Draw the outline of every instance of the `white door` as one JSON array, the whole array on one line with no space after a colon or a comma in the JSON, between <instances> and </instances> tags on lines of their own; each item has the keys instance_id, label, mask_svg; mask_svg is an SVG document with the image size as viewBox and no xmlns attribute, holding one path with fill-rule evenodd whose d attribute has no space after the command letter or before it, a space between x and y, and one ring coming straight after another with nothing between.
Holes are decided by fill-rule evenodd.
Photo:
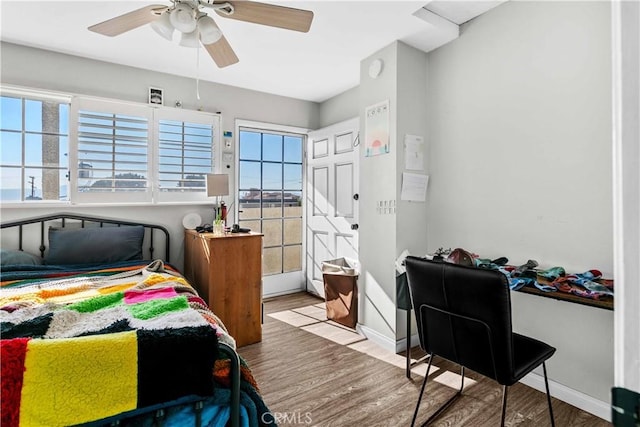
<instances>
[{"instance_id":1,"label":"white door","mask_svg":"<svg viewBox=\"0 0 640 427\"><path fill-rule=\"evenodd\" d=\"M359 119L355 118L309 133L306 168L307 183L306 200L306 264L307 290L324 298L324 291L321 262L343 257L354 261L358 261L358 200Z\"/></svg>"}]
</instances>

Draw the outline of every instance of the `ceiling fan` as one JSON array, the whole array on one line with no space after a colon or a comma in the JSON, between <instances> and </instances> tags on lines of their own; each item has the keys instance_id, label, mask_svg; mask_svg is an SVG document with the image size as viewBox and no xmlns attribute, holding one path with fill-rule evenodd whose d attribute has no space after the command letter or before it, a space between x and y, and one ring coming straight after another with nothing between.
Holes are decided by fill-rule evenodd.
<instances>
[{"instance_id":1,"label":"ceiling fan","mask_svg":"<svg viewBox=\"0 0 640 427\"><path fill-rule=\"evenodd\" d=\"M218 66L222 68L238 62L238 58L214 20L202 10L206 8L214 10L221 17L302 32L308 32L313 18L312 11L243 0L239 1L193 0L172 0L172 5L150 5L88 27L89 30L100 34L113 37L150 23L152 28L165 39L172 40L174 29L181 33L180 45L187 47L198 47L201 43Z\"/></svg>"}]
</instances>

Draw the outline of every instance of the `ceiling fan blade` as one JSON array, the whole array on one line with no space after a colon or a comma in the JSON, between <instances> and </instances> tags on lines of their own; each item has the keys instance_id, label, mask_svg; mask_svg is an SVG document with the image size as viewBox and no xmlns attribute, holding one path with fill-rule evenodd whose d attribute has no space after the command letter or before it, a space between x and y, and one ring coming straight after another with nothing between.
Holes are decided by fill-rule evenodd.
<instances>
[{"instance_id":1,"label":"ceiling fan blade","mask_svg":"<svg viewBox=\"0 0 640 427\"><path fill-rule=\"evenodd\" d=\"M147 6L88 27L89 30L100 34L113 37L141 26L149 23L159 18L162 12L169 8L163 5L150 5Z\"/></svg>"},{"instance_id":2,"label":"ceiling fan blade","mask_svg":"<svg viewBox=\"0 0 640 427\"><path fill-rule=\"evenodd\" d=\"M238 58L225 37L224 38L224 34L217 42L210 44L203 45L218 67L222 68L239 62Z\"/></svg>"},{"instance_id":3,"label":"ceiling fan blade","mask_svg":"<svg viewBox=\"0 0 640 427\"><path fill-rule=\"evenodd\" d=\"M275 27L302 32L308 32L310 28L314 15L312 11L286 7L250 1L227 1L234 7L234 12L230 14L225 13L225 10L215 10L220 16L243 21Z\"/></svg>"}]
</instances>

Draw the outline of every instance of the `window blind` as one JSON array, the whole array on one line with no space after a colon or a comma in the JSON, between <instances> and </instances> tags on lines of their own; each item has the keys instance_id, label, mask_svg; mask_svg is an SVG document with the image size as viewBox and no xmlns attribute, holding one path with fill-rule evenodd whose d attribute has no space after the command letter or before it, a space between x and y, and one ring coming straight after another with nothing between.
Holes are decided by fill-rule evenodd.
<instances>
[{"instance_id":1,"label":"window blind","mask_svg":"<svg viewBox=\"0 0 640 427\"><path fill-rule=\"evenodd\" d=\"M158 123L159 163L158 161L159 189L163 192L206 192L206 174L213 172L213 152L214 126L210 124L160 119Z\"/></svg>"},{"instance_id":2,"label":"window blind","mask_svg":"<svg viewBox=\"0 0 640 427\"><path fill-rule=\"evenodd\" d=\"M149 188L148 150L149 138L149 121L146 117L115 113L108 113L81 109L78 113L78 152L77 183L78 192L91 193L136 192L147 192Z\"/></svg>"}]
</instances>

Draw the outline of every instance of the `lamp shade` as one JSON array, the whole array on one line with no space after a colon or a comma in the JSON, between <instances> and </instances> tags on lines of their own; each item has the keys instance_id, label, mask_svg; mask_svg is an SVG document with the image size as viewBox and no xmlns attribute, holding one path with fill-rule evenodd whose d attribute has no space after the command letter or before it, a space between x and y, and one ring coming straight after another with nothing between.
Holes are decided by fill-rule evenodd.
<instances>
[{"instance_id":1,"label":"lamp shade","mask_svg":"<svg viewBox=\"0 0 640 427\"><path fill-rule=\"evenodd\" d=\"M170 16L170 21L174 28L181 32L186 33L191 33L196 29L197 23L194 9L188 5L180 3L171 11Z\"/></svg>"},{"instance_id":2,"label":"lamp shade","mask_svg":"<svg viewBox=\"0 0 640 427\"><path fill-rule=\"evenodd\" d=\"M200 39L202 43L206 45L215 43L222 37L222 33L212 18L206 15L204 15L199 18L197 23L198 29L200 33Z\"/></svg>"},{"instance_id":3,"label":"lamp shade","mask_svg":"<svg viewBox=\"0 0 640 427\"><path fill-rule=\"evenodd\" d=\"M180 46L194 48L198 48L200 44L199 42L198 33L199 33L198 29L197 29L190 33L182 33L180 42L179 43Z\"/></svg>"},{"instance_id":4,"label":"lamp shade","mask_svg":"<svg viewBox=\"0 0 640 427\"><path fill-rule=\"evenodd\" d=\"M207 197L222 196L229 194L229 185L228 174L207 174L206 186L207 190Z\"/></svg>"},{"instance_id":5,"label":"lamp shade","mask_svg":"<svg viewBox=\"0 0 640 427\"><path fill-rule=\"evenodd\" d=\"M157 33L167 40L172 41L174 30L174 28L170 20L170 12L164 12L161 17L151 22L150 27Z\"/></svg>"}]
</instances>

